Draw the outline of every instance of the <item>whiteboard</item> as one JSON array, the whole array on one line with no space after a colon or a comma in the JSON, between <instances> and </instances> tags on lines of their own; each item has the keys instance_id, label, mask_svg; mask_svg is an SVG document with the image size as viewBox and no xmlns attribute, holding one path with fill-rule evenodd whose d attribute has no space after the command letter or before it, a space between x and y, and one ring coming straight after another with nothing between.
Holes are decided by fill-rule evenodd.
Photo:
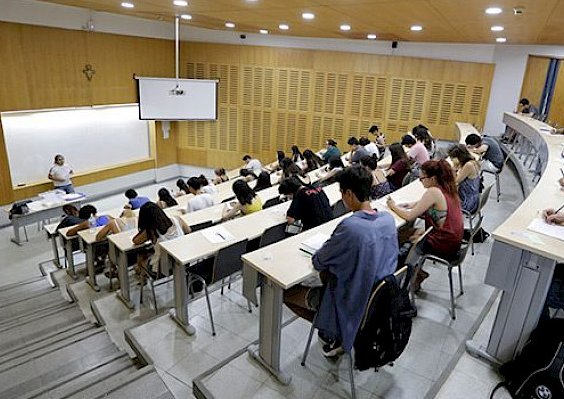
<instances>
[{"instance_id":1,"label":"whiteboard","mask_svg":"<svg viewBox=\"0 0 564 399\"><path fill-rule=\"evenodd\" d=\"M137 77L140 109L139 118L153 120L217 120L217 80L189 79L183 79L151 78Z\"/></svg>"},{"instance_id":2,"label":"whiteboard","mask_svg":"<svg viewBox=\"0 0 564 399\"><path fill-rule=\"evenodd\" d=\"M33 183L46 180L48 172L53 163L55 154L62 154L73 168L75 174L140 160L150 158L149 131L149 121L139 121L139 112L137 103L126 105L86 107L0 113L0 119L2 124L13 186Z\"/></svg>"}]
</instances>

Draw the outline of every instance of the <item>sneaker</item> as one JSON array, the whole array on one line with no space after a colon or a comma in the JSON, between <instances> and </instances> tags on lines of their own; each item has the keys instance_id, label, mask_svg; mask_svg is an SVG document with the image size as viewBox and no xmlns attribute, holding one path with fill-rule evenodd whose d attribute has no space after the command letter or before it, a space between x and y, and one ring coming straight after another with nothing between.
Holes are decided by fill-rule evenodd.
<instances>
[{"instance_id":1,"label":"sneaker","mask_svg":"<svg viewBox=\"0 0 564 399\"><path fill-rule=\"evenodd\" d=\"M334 341L331 343L327 344L322 347L322 354L326 357L330 358L335 357L342 355L344 351L339 341Z\"/></svg>"}]
</instances>

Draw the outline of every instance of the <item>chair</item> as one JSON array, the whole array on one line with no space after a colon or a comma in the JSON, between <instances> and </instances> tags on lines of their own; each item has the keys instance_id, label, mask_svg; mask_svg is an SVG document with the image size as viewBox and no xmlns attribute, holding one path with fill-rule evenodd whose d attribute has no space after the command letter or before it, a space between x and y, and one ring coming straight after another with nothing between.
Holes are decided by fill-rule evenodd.
<instances>
[{"instance_id":1,"label":"chair","mask_svg":"<svg viewBox=\"0 0 564 399\"><path fill-rule=\"evenodd\" d=\"M471 213L463 210L462 212L468 221L470 234L469 241L471 245L471 253L474 257L474 236L480 231L483 220L482 210L486 205L490 195L493 185L487 186L480 195L478 206L475 212ZM474 223L475 218L478 218L476 223Z\"/></svg>"},{"instance_id":2,"label":"chair","mask_svg":"<svg viewBox=\"0 0 564 399\"><path fill-rule=\"evenodd\" d=\"M288 223L284 222L266 229L261 236L259 244L259 248L261 248L279 241L286 238L285 230Z\"/></svg>"},{"instance_id":3,"label":"chair","mask_svg":"<svg viewBox=\"0 0 564 399\"><path fill-rule=\"evenodd\" d=\"M212 226L213 224L212 220L203 222L190 226L190 227L192 231L193 232L207 228Z\"/></svg>"},{"instance_id":4,"label":"chair","mask_svg":"<svg viewBox=\"0 0 564 399\"><path fill-rule=\"evenodd\" d=\"M222 282L219 288L231 283L223 283L223 280L242 270L242 263L241 256L246 252L248 240L246 239L232 244L219 250L215 257L212 269L212 276L209 285L201 275L192 272L188 269L187 277L188 293L194 282L199 281L203 284L204 291L207 303L212 331L212 335L216 336L208 287L222 280ZM249 304L249 312L251 308Z\"/></svg>"},{"instance_id":5,"label":"chair","mask_svg":"<svg viewBox=\"0 0 564 399\"><path fill-rule=\"evenodd\" d=\"M263 205L263 209L264 209L277 205L281 203L280 197L278 195L277 197L267 200Z\"/></svg>"},{"instance_id":6,"label":"chair","mask_svg":"<svg viewBox=\"0 0 564 399\"><path fill-rule=\"evenodd\" d=\"M343 215L348 212L342 200L339 200L333 207L333 218L337 218Z\"/></svg>"},{"instance_id":7,"label":"chair","mask_svg":"<svg viewBox=\"0 0 564 399\"><path fill-rule=\"evenodd\" d=\"M385 281L381 281L372 291L369 298L368 302L361 320L365 321L367 317L367 312L373 302L380 293L382 288L385 284ZM352 399L356 399L356 391L354 381L354 369L352 353L346 353L349 360L349 373L351 388L351 395ZM315 328L314 326L317 318L317 312L311 326L303 356L302 357L301 365L304 366L308 355ZM407 274L408 268L409 267L405 266L395 272L394 275L397 279L400 284Z\"/></svg>"},{"instance_id":8,"label":"chair","mask_svg":"<svg viewBox=\"0 0 564 399\"><path fill-rule=\"evenodd\" d=\"M497 196L497 202L499 202L501 192L500 189L500 182L499 175L500 175L509 159L509 154L507 154L505 158L501 168L497 171L495 172L487 170L482 170L480 174L481 174L482 177L484 173L486 173L494 175L495 179Z\"/></svg>"},{"instance_id":9,"label":"chair","mask_svg":"<svg viewBox=\"0 0 564 399\"><path fill-rule=\"evenodd\" d=\"M418 269L428 260L444 265L448 268L448 273L450 290L451 312L451 317L454 321L456 318L455 312L454 291L452 277L452 269L458 266L460 290L460 295L464 295L463 287L462 270L461 266L465 258L468 251L469 242L463 241L461 247L458 252L456 256L453 260L449 261L445 259L439 257L435 255L426 254L422 256L418 263Z\"/></svg>"}]
</instances>

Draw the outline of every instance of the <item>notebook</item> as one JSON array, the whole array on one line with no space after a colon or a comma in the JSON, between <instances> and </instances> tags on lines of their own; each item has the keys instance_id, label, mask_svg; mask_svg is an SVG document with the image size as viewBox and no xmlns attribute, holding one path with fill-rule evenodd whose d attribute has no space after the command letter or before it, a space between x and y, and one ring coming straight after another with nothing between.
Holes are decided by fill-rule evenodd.
<instances>
[{"instance_id":1,"label":"notebook","mask_svg":"<svg viewBox=\"0 0 564 399\"><path fill-rule=\"evenodd\" d=\"M328 234L318 233L300 243L300 250L301 250L313 256L323 245L330 237Z\"/></svg>"}]
</instances>

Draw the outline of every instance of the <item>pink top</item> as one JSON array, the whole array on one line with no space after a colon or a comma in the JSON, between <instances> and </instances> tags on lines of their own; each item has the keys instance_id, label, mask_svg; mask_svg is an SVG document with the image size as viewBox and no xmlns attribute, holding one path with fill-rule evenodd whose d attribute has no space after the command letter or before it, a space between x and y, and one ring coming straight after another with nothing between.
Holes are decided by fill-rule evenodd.
<instances>
[{"instance_id":1,"label":"pink top","mask_svg":"<svg viewBox=\"0 0 564 399\"><path fill-rule=\"evenodd\" d=\"M422 142L418 141L417 141L415 145L414 145L409 149L408 154L409 158L413 159L417 164L421 166L422 164L430 159L429 154L426 148Z\"/></svg>"}]
</instances>

